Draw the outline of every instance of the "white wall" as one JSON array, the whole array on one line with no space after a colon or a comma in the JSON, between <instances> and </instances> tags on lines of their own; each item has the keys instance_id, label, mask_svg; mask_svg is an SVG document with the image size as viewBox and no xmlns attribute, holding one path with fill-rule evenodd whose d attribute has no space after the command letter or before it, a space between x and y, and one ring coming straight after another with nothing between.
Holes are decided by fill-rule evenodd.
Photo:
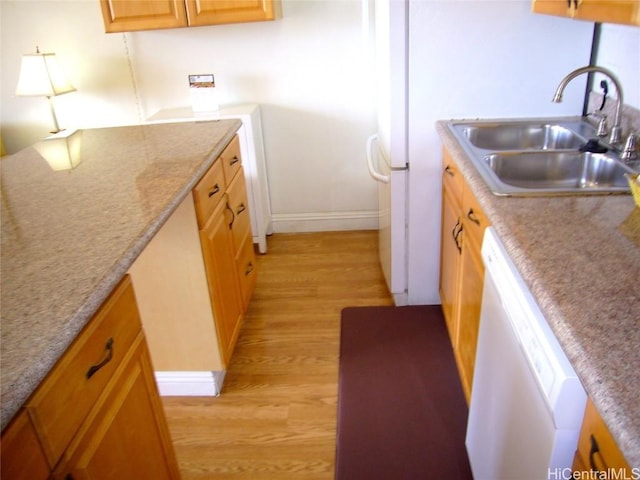
<instances>
[{"instance_id":1,"label":"white wall","mask_svg":"<svg viewBox=\"0 0 640 480\"><path fill-rule=\"evenodd\" d=\"M283 2L283 19L273 22L136 33L130 35L134 61L145 112L152 115L157 109L190 104L186 80L189 73L214 73L221 104L252 102L261 103L272 205L276 226L283 215L371 210L375 207L375 188L368 178L365 167L364 146L367 135L373 131L374 112L371 97L366 49L361 30L361 7L359 1L298 1Z\"/></svg>"},{"instance_id":2,"label":"white wall","mask_svg":"<svg viewBox=\"0 0 640 480\"><path fill-rule=\"evenodd\" d=\"M597 58L597 64L609 69L617 75L623 88L624 98L624 103L640 110L640 27L609 24L603 24ZM595 90L600 94L599 78L594 83ZM618 96L615 92L611 91L612 96Z\"/></svg>"}]
</instances>

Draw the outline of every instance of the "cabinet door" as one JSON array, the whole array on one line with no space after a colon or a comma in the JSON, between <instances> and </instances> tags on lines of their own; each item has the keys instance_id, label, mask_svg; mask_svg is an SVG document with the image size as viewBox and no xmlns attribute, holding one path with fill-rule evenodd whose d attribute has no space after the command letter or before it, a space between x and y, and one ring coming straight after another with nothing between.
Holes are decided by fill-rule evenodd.
<instances>
[{"instance_id":1,"label":"cabinet door","mask_svg":"<svg viewBox=\"0 0 640 480\"><path fill-rule=\"evenodd\" d=\"M100 0L106 33L183 27L187 26L187 20L184 0Z\"/></svg>"},{"instance_id":2,"label":"cabinet door","mask_svg":"<svg viewBox=\"0 0 640 480\"><path fill-rule=\"evenodd\" d=\"M45 480L49 478L50 469L34 428L29 419L27 411L22 409L2 433L0 458L1 464L0 472L3 480Z\"/></svg>"},{"instance_id":3,"label":"cabinet door","mask_svg":"<svg viewBox=\"0 0 640 480\"><path fill-rule=\"evenodd\" d=\"M142 332L128 355L128 360L113 383L100 406L79 433L55 474L56 479L90 479L94 480L148 478L156 480L168 480L180 478L162 408L159 398L144 337Z\"/></svg>"},{"instance_id":4,"label":"cabinet door","mask_svg":"<svg viewBox=\"0 0 640 480\"><path fill-rule=\"evenodd\" d=\"M461 213L462 193L464 184L462 174L446 149L443 149L442 198L441 239L440 283L439 288L443 312L452 343L455 349L457 340L458 292L462 229Z\"/></svg>"},{"instance_id":5,"label":"cabinet door","mask_svg":"<svg viewBox=\"0 0 640 480\"><path fill-rule=\"evenodd\" d=\"M279 3L275 0L185 0L189 18L189 25L194 26L271 20L276 18L278 11Z\"/></svg>"},{"instance_id":6,"label":"cabinet door","mask_svg":"<svg viewBox=\"0 0 640 480\"><path fill-rule=\"evenodd\" d=\"M589 21L635 25L640 25L640 3L636 0L533 0L533 11L537 13L547 14L572 18Z\"/></svg>"},{"instance_id":7,"label":"cabinet door","mask_svg":"<svg viewBox=\"0 0 640 480\"><path fill-rule=\"evenodd\" d=\"M440 276L440 293L443 312L451 340L454 346L457 339L457 310L455 306L457 299L458 274L461 251L459 242L462 234L462 226L459 213L459 208L447 189L443 190L442 212L441 253Z\"/></svg>"},{"instance_id":8,"label":"cabinet door","mask_svg":"<svg viewBox=\"0 0 640 480\"><path fill-rule=\"evenodd\" d=\"M217 333L223 364L227 366L237 339L242 319L242 305L240 296L231 228L233 215L228 202L225 198L216 209L205 226L200 233L210 295L213 306Z\"/></svg>"},{"instance_id":9,"label":"cabinet door","mask_svg":"<svg viewBox=\"0 0 640 480\"><path fill-rule=\"evenodd\" d=\"M572 17L575 9L573 1L563 0L533 0L532 9L535 13L547 14L551 15L560 16Z\"/></svg>"},{"instance_id":10,"label":"cabinet door","mask_svg":"<svg viewBox=\"0 0 640 480\"><path fill-rule=\"evenodd\" d=\"M575 12L575 18L583 20L598 22L614 23L636 25L640 25L640 2L636 0L579 0L577 8Z\"/></svg>"},{"instance_id":11,"label":"cabinet door","mask_svg":"<svg viewBox=\"0 0 640 480\"><path fill-rule=\"evenodd\" d=\"M458 325L458 338L456 354L458 358L463 389L468 403L471 395L476 352L484 278L484 266L480 254L480 245L475 243L474 239L464 231L460 271L460 285Z\"/></svg>"}]
</instances>

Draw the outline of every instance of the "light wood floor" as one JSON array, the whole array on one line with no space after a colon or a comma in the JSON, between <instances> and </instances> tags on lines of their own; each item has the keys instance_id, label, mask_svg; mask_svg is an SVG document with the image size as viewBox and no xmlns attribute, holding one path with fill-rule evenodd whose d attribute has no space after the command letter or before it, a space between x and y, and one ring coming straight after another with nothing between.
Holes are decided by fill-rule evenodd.
<instances>
[{"instance_id":1,"label":"light wood floor","mask_svg":"<svg viewBox=\"0 0 640 480\"><path fill-rule=\"evenodd\" d=\"M347 306L392 304L377 259L377 231L299 234L275 234L269 238L268 253L258 257L259 278L226 379L222 395L216 398L167 398L163 399L183 480L206 479L334 479L340 310Z\"/></svg>"}]
</instances>

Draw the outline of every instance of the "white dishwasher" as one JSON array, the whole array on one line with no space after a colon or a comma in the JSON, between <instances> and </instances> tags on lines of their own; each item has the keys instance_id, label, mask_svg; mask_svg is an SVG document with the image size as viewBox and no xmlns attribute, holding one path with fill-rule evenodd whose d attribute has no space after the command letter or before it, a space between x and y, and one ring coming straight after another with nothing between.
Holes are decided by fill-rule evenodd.
<instances>
[{"instance_id":1,"label":"white dishwasher","mask_svg":"<svg viewBox=\"0 0 640 480\"><path fill-rule=\"evenodd\" d=\"M508 256L493 227L485 230L482 248L482 256L485 266L485 278L476 358L466 437L466 445L474 480L533 480L563 478L572 464L585 407L586 395L582 385L520 275Z\"/></svg>"}]
</instances>

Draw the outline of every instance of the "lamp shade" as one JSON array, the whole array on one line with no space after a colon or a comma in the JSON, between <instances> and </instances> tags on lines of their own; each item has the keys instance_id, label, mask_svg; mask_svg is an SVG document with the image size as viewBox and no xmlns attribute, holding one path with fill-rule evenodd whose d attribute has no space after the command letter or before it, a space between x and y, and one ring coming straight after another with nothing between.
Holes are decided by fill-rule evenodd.
<instances>
[{"instance_id":1,"label":"lamp shade","mask_svg":"<svg viewBox=\"0 0 640 480\"><path fill-rule=\"evenodd\" d=\"M19 96L43 96L52 97L77 90L68 82L58 64L54 53L42 53L38 52L34 54L25 54L22 59L21 68L15 94Z\"/></svg>"}]
</instances>

